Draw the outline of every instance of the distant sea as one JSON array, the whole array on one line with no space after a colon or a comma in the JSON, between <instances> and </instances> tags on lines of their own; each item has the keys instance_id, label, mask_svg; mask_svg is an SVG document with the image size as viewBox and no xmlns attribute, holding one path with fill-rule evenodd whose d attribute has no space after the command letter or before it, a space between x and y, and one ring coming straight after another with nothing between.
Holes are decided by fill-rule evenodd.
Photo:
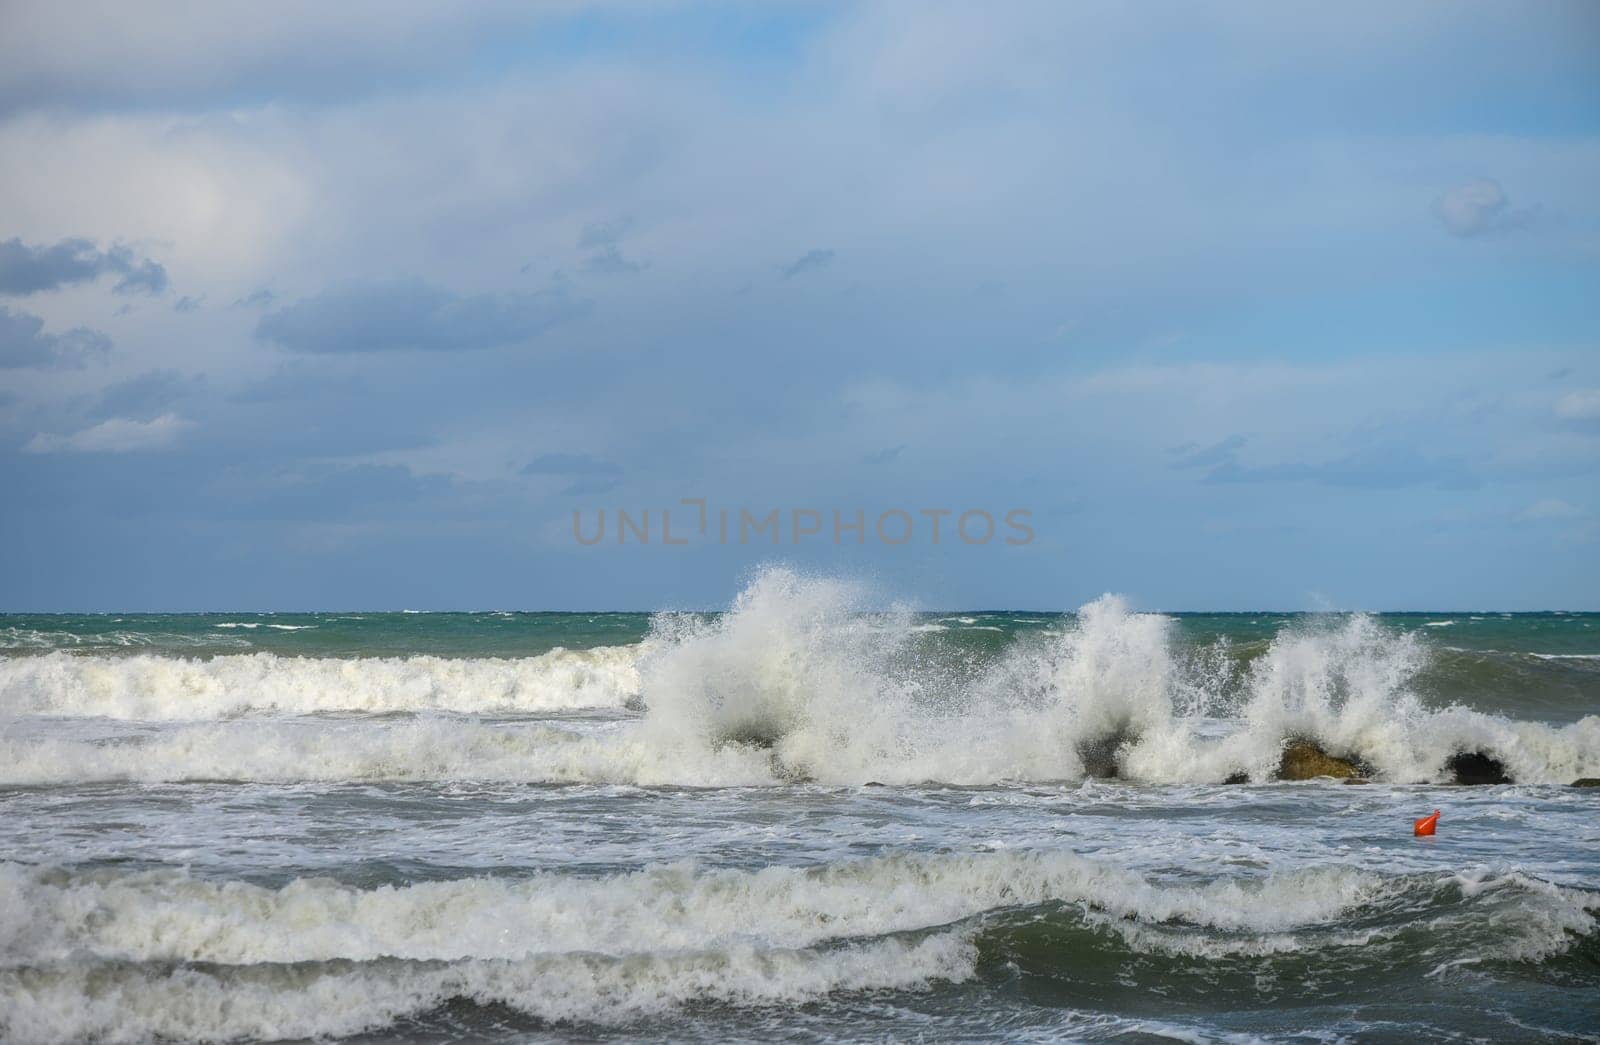
<instances>
[{"instance_id":1,"label":"distant sea","mask_svg":"<svg viewBox=\"0 0 1600 1045\"><path fill-rule=\"evenodd\" d=\"M1070 613L882 611L848 584L771 569L719 614L411 613L0 615L0 1041L323 1040L428 1042L644 1039L1243 1041L1600 1040L1600 789L1570 786L1600 775L1600 614L1146 614L1108 596ZM1275 779L1286 743L1308 744L1355 767L1363 784ZM1465 754L1507 783L1454 785ZM1442 810L1436 837L1412 837L1412 819Z\"/></svg>"}]
</instances>

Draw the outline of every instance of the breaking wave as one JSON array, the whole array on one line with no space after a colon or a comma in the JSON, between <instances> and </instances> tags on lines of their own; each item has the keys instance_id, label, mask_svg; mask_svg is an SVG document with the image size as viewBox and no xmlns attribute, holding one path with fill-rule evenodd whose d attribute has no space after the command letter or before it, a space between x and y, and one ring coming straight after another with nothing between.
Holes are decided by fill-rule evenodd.
<instances>
[{"instance_id":1,"label":"breaking wave","mask_svg":"<svg viewBox=\"0 0 1600 1045\"><path fill-rule=\"evenodd\" d=\"M0 659L0 713L14 723L29 716L182 723L94 739L56 730L34 737L0 719L0 782L34 784L82 781L457 779L705 786L758 785L797 780L839 785L1075 780L1091 775L1151 783L1265 782L1274 778L1287 741L1304 739L1382 782L1450 782L1457 755L1475 755L1517 784L1560 784L1600 775L1600 715L1561 725L1511 718L1447 702L1418 681L1438 652L1423 639L1359 614L1293 624L1243 655L1224 640L1200 648L1180 642L1172 618L1133 611L1118 596L1103 596L1052 628L1021 632L1007 645L965 646L908 612L871 612L859 588L774 568L763 572L722 615L658 614L644 643L511 659L384 658L322 659L259 654L205 658L79 656L64 652ZM580 708L629 709L619 721L571 729L538 716ZM414 713L408 722L285 718L327 712ZM498 723L453 716L504 715Z\"/></svg>"},{"instance_id":2,"label":"breaking wave","mask_svg":"<svg viewBox=\"0 0 1600 1045\"><path fill-rule=\"evenodd\" d=\"M1511 778L1523 783L1560 783L1600 774L1600 715L1561 728L1424 702L1413 685L1430 652L1414 635L1393 633L1370 616L1355 615L1284 631L1244 667L1221 644L1197 650L1179 649L1170 617L1132 612L1121 598L1107 595L1081 608L1073 622L1058 631L1018 642L990 664L975 665L930 656L908 614L863 614L860 592L848 585L771 569L744 591L726 616L657 618L652 647L640 662L642 699L648 710L640 736L682 750L740 747L769 750L775 773L829 783L981 783L1111 776L1156 783L1216 783L1231 779L1270 780L1288 739L1309 738L1334 755L1357 759L1381 780L1446 782L1451 756L1480 751L1502 762Z\"/></svg>"},{"instance_id":3,"label":"breaking wave","mask_svg":"<svg viewBox=\"0 0 1600 1045\"><path fill-rule=\"evenodd\" d=\"M580 953L519 961L473 960L450 963L413 963L392 960L214 968L196 964L172 968L123 966L0 972L0 989L12 1002L0 1018L0 1036L30 1042L325 1039L378 1029L458 1000L507 1006L527 1016L554 1023L626 1024L698 1001L742 1006L803 1004L839 991L922 988L934 981L971 978L976 956L971 943L954 933L908 942L888 940L818 952L770 950L736 945L715 952L651 954L619 959Z\"/></svg>"},{"instance_id":4,"label":"breaking wave","mask_svg":"<svg viewBox=\"0 0 1600 1045\"><path fill-rule=\"evenodd\" d=\"M521 713L593 707L620 707L638 695L637 648L620 646L577 650L560 649L528 658L447 658L432 656L351 659L287 657L265 652L203 659L154 656L83 656L63 652L0 659L0 713L156 721L215 719L252 713L393 712Z\"/></svg>"},{"instance_id":5,"label":"breaking wave","mask_svg":"<svg viewBox=\"0 0 1600 1045\"><path fill-rule=\"evenodd\" d=\"M522 880L474 879L357 889L326 879L299 879L281 888L194 878L181 871L62 871L0 864L0 918L13 945L0 953L0 966L83 958L136 962L191 961L233 965L393 958L426 962L481 958L516 960L583 949L616 957L665 950L702 950L743 942L788 949L944 926L998 907L1027 906L1054 900L1082 902L1107 919L1183 924L1230 931L1278 932L1335 918L1352 907L1386 902L1416 883L1341 867L1310 868L1251 881L1228 879L1201 885L1164 884L1065 852L1004 852L890 856L806 869L776 866L756 871L702 869L689 862L594 879L547 873Z\"/></svg>"},{"instance_id":6,"label":"breaking wave","mask_svg":"<svg viewBox=\"0 0 1600 1045\"><path fill-rule=\"evenodd\" d=\"M999 852L889 856L811 868L707 869L684 863L595 878L545 874L519 880L471 879L360 889L317 878L274 887L199 879L178 871L78 871L0 864L0 990L10 1002L0 1017L0 1036L10 1040L318 1037L375 1029L457 999L502 1004L544 1021L618 1024L704 1001L739 1006L804 1003L840 991L920 989L937 980L968 981L998 958L1036 972L1062 960L1102 962L1137 954L1211 970L1219 963L1328 955L1351 949L1396 948L1411 962L1501 961L1535 963L1562 954L1595 933L1594 896L1513 873L1382 875L1329 865L1244 879L1185 882L1152 879L1064 852ZM1056 953L1065 934L1076 954Z\"/></svg>"}]
</instances>

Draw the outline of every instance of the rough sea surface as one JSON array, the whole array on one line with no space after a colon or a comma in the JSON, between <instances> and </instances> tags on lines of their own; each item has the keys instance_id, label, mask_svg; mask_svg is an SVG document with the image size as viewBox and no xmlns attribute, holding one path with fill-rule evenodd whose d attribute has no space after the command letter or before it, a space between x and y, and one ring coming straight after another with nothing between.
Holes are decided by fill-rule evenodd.
<instances>
[{"instance_id":1,"label":"rough sea surface","mask_svg":"<svg viewBox=\"0 0 1600 1045\"><path fill-rule=\"evenodd\" d=\"M726 1040L1600 1040L1600 790L1570 785L1600 775L1600 614L1142 615L1110 595L1067 614L874 612L851 585L770 570L721 614L280 614L0 616L0 1039L9 1042L332 1039L353 1041ZM1275 781L1284 745L1299 739L1359 764L1368 784ZM1466 752L1491 757L1512 783L1456 787L1451 759ZM1413 838L1412 820L1442 810L1437 837Z\"/></svg>"}]
</instances>

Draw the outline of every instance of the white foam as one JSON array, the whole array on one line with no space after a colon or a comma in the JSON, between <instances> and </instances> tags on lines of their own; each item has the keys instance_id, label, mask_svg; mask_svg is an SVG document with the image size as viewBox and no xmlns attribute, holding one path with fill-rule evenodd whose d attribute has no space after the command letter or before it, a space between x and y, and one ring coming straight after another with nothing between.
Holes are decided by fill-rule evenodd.
<instances>
[{"instance_id":1,"label":"white foam","mask_svg":"<svg viewBox=\"0 0 1600 1045\"><path fill-rule=\"evenodd\" d=\"M467 713L544 711L588 707L620 707L638 694L637 647L602 647L588 650L556 650L529 658L444 658L431 656L344 659L279 656L271 653L219 656L207 659L154 656L82 656L63 653L0 659L0 715L40 715L149 720L198 720L265 711L298 714L335 711L377 712L444 711Z\"/></svg>"},{"instance_id":2,"label":"white foam","mask_svg":"<svg viewBox=\"0 0 1600 1045\"><path fill-rule=\"evenodd\" d=\"M962 981L974 976L976 951L964 936L948 932L913 942L885 940L823 952L766 950L743 944L709 952L652 954L615 958L579 953L517 961L473 960L438 965L387 961L356 965L155 970L139 967L47 969L0 973L0 993L9 1003L0 1010L0 1039L30 1042L189 1040L273 1040L336 1037L385 1027L406 1016L422 1014L454 998L502 1004L550 1022L622 1025L696 1001L739 1005L799 1005L838 991L923 988L935 980Z\"/></svg>"},{"instance_id":3,"label":"white foam","mask_svg":"<svg viewBox=\"0 0 1600 1045\"><path fill-rule=\"evenodd\" d=\"M359 890L324 879L298 880L278 888L199 879L178 871L69 871L0 863L0 1039L41 1040L322 1036L379 1027L458 997L506 1004L546 1020L621 1023L695 1001L796 1004L837 991L915 987L974 976L977 939L1007 911L1058 902L1139 952L1210 958L1373 944L1411 930L1420 913L1445 957L1470 949L1470 959L1538 961L1597 931L1586 893L1503 871L1387 876L1336 865L1205 882L1160 881L1064 852L1004 851L889 856L814 868L704 869L682 863L595 879L548 873L521 880L473 879ZM1374 922L1370 916L1397 910L1406 916Z\"/></svg>"},{"instance_id":4,"label":"white foam","mask_svg":"<svg viewBox=\"0 0 1600 1045\"><path fill-rule=\"evenodd\" d=\"M1131 612L1124 600L1108 595L1081 608L1075 621L1042 643L1021 642L977 681L947 676L905 655L914 629L909 615L860 615L861 594L847 585L773 569L759 576L720 619L659 618L652 653L641 660L641 696L648 708L646 738L669 738L681 750L710 749L738 740L768 743L780 769L827 783L980 783L1077 778L1085 772L1084 752L1109 745L1120 776L1152 783L1219 782L1238 773L1269 780L1289 737L1310 737L1334 754L1362 758L1385 780L1444 781L1449 757L1463 751L1484 751L1502 760L1520 783L1559 783L1600 772L1600 717L1562 728L1510 720L1461 708L1427 709L1410 687L1429 654L1415 636L1396 633L1366 614L1336 618L1281 632L1234 687L1223 647L1182 658L1175 653L1169 617Z\"/></svg>"},{"instance_id":5,"label":"white foam","mask_svg":"<svg viewBox=\"0 0 1600 1045\"><path fill-rule=\"evenodd\" d=\"M124 961L194 961L234 965L398 958L415 961L514 960L577 951L617 956L664 951L714 949L739 943L789 949L945 926L993 909L1055 901L1077 902L1112 921L1130 919L1154 925L1172 922L1238 932L1273 932L1329 922L1345 911L1392 896L1398 881L1343 867L1312 868L1251 880L1227 879L1200 885L1164 884L1065 852L1003 851L938 855L890 856L809 869L705 870L682 863L599 879L546 874L522 880L474 879L359 890L321 879L298 880L278 889L194 878L179 871L68 873L0 863L0 965L34 965L85 959Z\"/></svg>"},{"instance_id":6,"label":"white foam","mask_svg":"<svg viewBox=\"0 0 1600 1045\"><path fill-rule=\"evenodd\" d=\"M669 744L645 742L633 731L594 734L538 723L486 723L463 719L427 717L403 721L343 720L331 721L254 719L169 726L112 741L73 739L15 730L0 734L0 783L30 786L123 781L143 782L219 781L276 783L399 780L455 780L557 783L599 782L648 785L726 786L774 783L766 754L739 746L679 749Z\"/></svg>"}]
</instances>

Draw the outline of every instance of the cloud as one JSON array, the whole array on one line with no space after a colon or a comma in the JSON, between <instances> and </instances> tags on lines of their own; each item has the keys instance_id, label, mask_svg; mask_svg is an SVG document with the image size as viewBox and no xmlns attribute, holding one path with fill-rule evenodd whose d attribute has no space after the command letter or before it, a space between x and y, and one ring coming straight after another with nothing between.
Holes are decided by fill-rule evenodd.
<instances>
[{"instance_id":1,"label":"cloud","mask_svg":"<svg viewBox=\"0 0 1600 1045\"><path fill-rule=\"evenodd\" d=\"M604 479L593 478L582 479L566 487L560 491L560 496L595 496L609 492L617 487L620 481L615 479Z\"/></svg>"},{"instance_id":2,"label":"cloud","mask_svg":"<svg viewBox=\"0 0 1600 1045\"><path fill-rule=\"evenodd\" d=\"M1308 482L1327 486L1364 489L1391 489L1432 484L1452 489L1474 488L1481 482L1460 457L1431 458L1409 448L1375 447L1321 462L1291 462L1255 467L1242 465L1230 454L1203 477L1206 483Z\"/></svg>"},{"instance_id":3,"label":"cloud","mask_svg":"<svg viewBox=\"0 0 1600 1045\"><path fill-rule=\"evenodd\" d=\"M1579 518L1588 513L1564 500L1553 498L1547 498L1530 505L1516 514L1515 518L1524 521L1546 521Z\"/></svg>"},{"instance_id":4,"label":"cloud","mask_svg":"<svg viewBox=\"0 0 1600 1045\"><path fill-rule=\"evenodd\" d=\"M1555 404L1554 411L1557 417L1568 420L1593 420L1600 419L1600 389L1581 389L1569 393L1559 399Z\"/></svg>"},{"instance_id":5,"label":"cloud","mask_svg":"<svg viewBox=\"0 0 1600 1045\"><path fill-rule=\"evenodd\" d=\"M0 293L22 296L95 280L103 275L113 274L121 277L112 289L118 293L140 292L158 294L166 289L169 280L164 267L155 261L135 255L129 247L117 246L101 252L90 239L66 239L52 245L28 245L14 238L0 243Z\"/></svg>"},{"instance_id":6,"label":"cloud","mask_svg":"<svg viewBox=\"0 0 1600 1045\"><path fill-rule=\"evenodd\" d=\"M318 401L329 393L350 396L355 396L371 392L366 382L354 375L330 375L296 364L276 371L246 383L228 397L231 402L246 404L262 404L292 402L306 403Z\"/></svg>"},{"instance_id":7,"label":"cloud","mask_svg":"<svg viewBox=\"0 0 1600 1045\"><path fill-rule=\"evenodd\" d=\"M203 377L187 377L174 370L153 370L110 385L101 394L89 416L101 419L127 418L132 420L149 419L166 412L172 406L203 388L205 382Z\"/></svg>"},{"instance_id":8,"label":"cloud","mask_svg":"<svg viewBox=\"0 0 1600 1045\"><path fill-rule=\"evenodd\" d=\"M1176 456L1172 466L1179 469L1209 467L1234 463L1237 452L1247 443L1247 437L1240 435L1233 435L1209 446L1197 447L1191 443L1168 451Z\"/></svg>"},{"instance_id":9,"label":"cloud","mask_svg":"<svg viewBox=\"0 0 1600 1045\"><path fill-rule=\"evenodd\" d=\"M1237 456L1249 440L1237 434L1210 445L1186 444L1168 451L1175 456L1171 466L1180 469L1205 469L1204 483L1250 483L1305 482L1336 487L1386 489L1430 484L1453 489L1477 487L1479 480L1460 457L1428 457L1409 448L1393 446L1373 447L1319 462L1286 462L1257 466L1241 464Z\"/></svg>"},{"instance_id":10,"label":"cloud","mask_svg":"<svg viewBox=\"0 0 1600 1045\"><path fill-rule=\"evenodd\" d=\"M628 274L642 271L643 265L625 257L621 252L621 239L633 224L629 217L610 222L592 223L584 228L579 240L579 247L591 251L584 263L584 268L589 271L604 274Z\"/></svg>"},{"instance_id":11,"label":"cloud","mask_svg":"<svg viewBox=\"0 0 1600 1045\"><path fill-rule=\"evenodd\" d=\"M270 289L260 288L249 295L235 300L231 307L238 308L266 307L271 305L276 300L276 296Z\"/></svg>"},{"instance_id":12,"label":"cloud","mask_svg":"<svg viewBox=\"0 0 1600 1045\"><path fill-rule=\"evenodd\" d=\"M112 347L110 339L102 333L83 327L74 328L60 334L43 333L43 322L39 317L0 306L0 369L38 368L45 369L80 368L93 359L104 357Z\"/></svg>"},{"instance_id":13,"label":"cloud","mask_svg":"<svg viewBox=\"0 0 1600 1045\"><path fill-rule=\"evenodd\" d=\"M615 463L580 454L555 453L542 455L532 460L519 471L525 475L601 476L606 475L620 475L623 469Z\"/></svg>"},{"instance_id":14,"label":"cloud","mask_svg":"<svg viewBox=\"0 0 1600 1045\"><path fill-rule=\"evenodd\" d=\"M862 463L870 465L887 464L897 459L907 448L906 444L894 445L863 456Z\"/></svg>"},{"instance_id":15,"label":"cloud","mask_svg":"<svg viewBox=\"0 0 1600 1045\"><path fill-rule=\"evenodd\" d=\"M191 427L192 423L168 412L146 422L124 418L112 418L90 427L68 435L41 433L34 436L23 448L24 452L34 454L67 453L123 453L161 449L172 444L183 430Z\"/></svg>"},{"instance_id":16,"label":"cloud","mask_svg":"<svg viewBox=\"0 0 1600 1045\"><path fill-rule=\"evenodd\" d=\"M184 296L174 303L174 310L180 313L190 313L198 310L204 298L204 294L199 297Z\"/></svg>"},{"instance_id":17,"label":"cloud","mask_svg":"<svg viewBox=\"0 0 1600 1045\"><path fill-rule=\"evenodd\" d=\"M1449 232L1463 238L1510 231L1526 225L1532 220L1533 210L1512 210L1509 198L1499 184L1492 179L1480 178L1447 190L1436 199L1433 212Z\"/></svg>"},{"instance_id":18,"label":"cloud","mask_svg":"<svg viewBox=\"0 0 1600 1045\"><path fill-rule=\"evenodd\" d=\"M403 465L363 463L350 465L319 462L303 466L287 466L256 474L246 471L230 476L225 488L230 500L249 516L263 516L287 519L313 519L330 520L383 515L394 507L450 493L453 484L447 477L419 475Z\"/></svg>"},{"instance_id":19,"label":"cloud","mask_svg":"<svg viewBox=\"0 0 1600 1045\"><path fill-rule=\"evenodd\" d=\"M562 496L593 496L606 493L618 487L623 469L616 463L581 454L555 453L538 456L520 469L521 474L531 476L558 476L576 480L558 492Z\"/></svg>"},{"instance_id":20,"label":"cloud","mask_svg":"<svg viewBox=\"0 0 1600 1045\"><path fill-rule=\"evenodd\" d=\"M442 351L483 349L525 341L583 311L583 307L559 291L460 296L415 280L334 288L263 316L257 327L257 336L292 352L327 354L396 351Z\"/></svg>"},{"instance_id":21,"label":"cloud","mask_svg":"<svg viewBox=\"0 0 1600 1045\"><path fill-rule=\"evenodd\" d=\"M361 0L335 5L288 2L269 11L235 0L203 4L153 3L136 12L119 3L93 3L91 19L48 3L6 4L6 32L0 35L0 111L84 103L119 108L152 103L178 104L251 94L291 99L359 96L399 84L413 84L458 67L482 48L504 46L511 35L573 12L570 4L527 5L494 0L459 10L411 0Z\"/></svg>"},{"instance_id":22,"label":"cloud","mask_svg":"<svg viewBox=\"0 0 1600 1045\"><path fill-rule=\"evenodd\" d=\"M832 261L836 252L832 249L813 249L782 269L782 278L789 279L806 272L820 270L828 266Z\"/></svg>"}]
</instances>

